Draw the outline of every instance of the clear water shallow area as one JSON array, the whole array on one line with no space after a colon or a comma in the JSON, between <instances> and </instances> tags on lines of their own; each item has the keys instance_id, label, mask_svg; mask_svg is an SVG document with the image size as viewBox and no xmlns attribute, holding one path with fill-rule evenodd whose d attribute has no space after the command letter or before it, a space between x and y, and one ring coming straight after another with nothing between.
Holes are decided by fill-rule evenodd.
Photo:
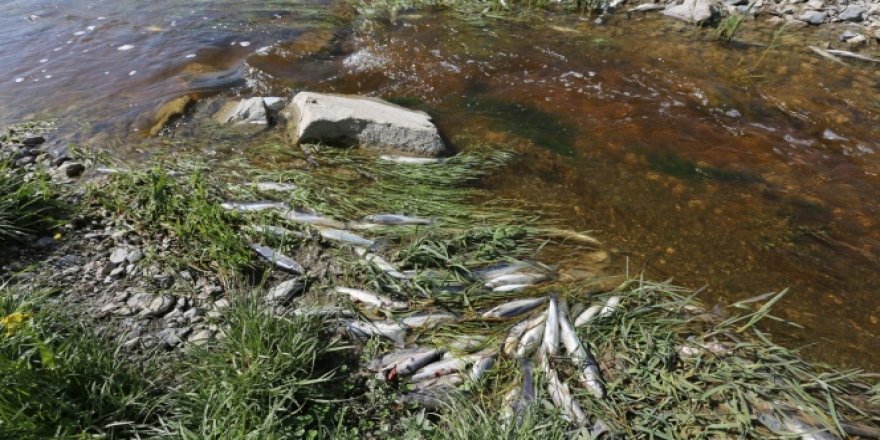
<instances>
[{"instance_id":1,"label":"clear water shallow area","mask_svg":"<svg viewBox=\"0 0 880 440\"><path fill-rule=\"evenodd\" d=\"M426 110L453 141L464 139L511 145L521 153L512 167L485 183L494 194L546 212L574 230L593 230L609 245L619 266L696 288L706 286L704 301L721 304L788 287L790 291L775 313L803 325L803 329L772 325L775 337L790 346L804 346L810 356L839 365L877 370L880 365L880 176L880 68L864 64L837 65L808 51L806 41L834 30L779 31L768 25L747 25L732 44L711 40L710 32L653 15L613 15L601 26L568 14L523 20L463 18L455 14L427 11L366 20L340 4L318 2L15 0L4 3L0 17L0 125L37 117L55 117L80 132L79 142L89 146L107 138L141 138L159 104L185 94L204 100L219 95L291 95L300 89L367 94ZM135 153L118 146L121 158Z\"/></svg>"}]
</instances>

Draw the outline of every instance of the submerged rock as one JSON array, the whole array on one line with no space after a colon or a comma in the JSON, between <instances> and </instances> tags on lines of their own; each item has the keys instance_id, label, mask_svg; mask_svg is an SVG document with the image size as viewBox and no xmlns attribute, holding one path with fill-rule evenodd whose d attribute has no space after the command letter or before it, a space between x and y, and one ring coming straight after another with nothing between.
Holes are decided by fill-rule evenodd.
<instances>
[{"instance_id":1,"label":"submerged rock","mask_svg":"<svg viewBox=\"0 0 880 440\"><path fill-rule=\"evenodd\" d=\"M819 25L823 23L827 17L826 13L817 11L806 11L798 17L798 20L814 25Z\"/></svg>"},{"instance_id":2,"label":"submerged rock","mask_svg":"<svg viewBox=\"0 0 880 440\"><path fill-rule=\"evenodd\" d=\"M158 135L171 119L183 114L186 110L194 101L190 96L185 95L166 102L159 106L154 115L154 123L149 131L149 136L154 136Z\"/></svg>"},{"instance_id":3,"label":"submerged rock","mask_svg":"<svg viewBox=\"0 0 880 440\"><path fill-rule=\"evenodd\" d=\"M436 127L426 113L408 109L374 98L302 92L294 96L292 104L288 107L289 121L289 134L294 142L318 142L335 145L350 146L359 146L364 148L391 149L422 156L438 156L446 151L446 147Z\"/></svg>"},{"instance_id":4,"label":"submerged rock","mask_svg":"<svg viewBox=\"0 0 880 440\"><path fill-rule=\"evenodd\" d=\"M679 4L671 3L663 12L664 15L690 22L695 22L699 23L708 21L717 14L717 6L710 0L685 0Z\"/></svg>"},{"instance_id":5,"label":"submerged rock","mask_svg":"<svg viewBox=\"0 0 880 440\"><path fill-rule=\"evenodd\" d=\"M237 127L252 129L259 132L271 123L270 116L271 112L276 111L284 106L285 101L281 98L275 97L254 97L241 100L237 102L233 101L224 105L213 117L216 122L223 124L230 124Z\"/></svg>"}]
</instances>

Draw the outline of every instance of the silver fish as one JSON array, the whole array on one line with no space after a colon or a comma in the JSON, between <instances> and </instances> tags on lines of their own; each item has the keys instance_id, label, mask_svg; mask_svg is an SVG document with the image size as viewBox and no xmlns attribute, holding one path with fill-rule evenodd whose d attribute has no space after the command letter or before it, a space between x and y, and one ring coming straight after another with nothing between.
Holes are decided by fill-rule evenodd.
<instances>
[{"instance_id":1,"label":"silver fish","mask_svg":"<svg viewBox=\"0 0 880 440\"><path fill-rule=\"evenodd\" d=\"M449 387L453 388L463 383L464 379L461 374L456 373L452 373L441 376L417 382L414 384L417 390L434 389L440 387Z\"/></svg>"},{"instance_id":2,"label":"silver fish","mask_svg":"<svg viewBox=\"0 0 880 440\"><path fill-rule=\"evenodd\" d=\"M354 337L365 339L374 336L381 336L387 338L395 343L399 347L403 347L406 334L406 329L398 324L391 322L367 322L354 320L350 320L344 323L344 327L347 332Z\"/></svg>"},{"instance_id":3,"label":"silver fish","mask_svg":"<svg viewBox=\"0 0 880 440\"><path fill-rule=\"evenodd\" d=\"M412 164L416 165L433 164L440 164L446 161L442 158L431 158L413 157L405 156L385 155L381 155L380 159L385 161L403 164Z\"/></svg>"},{"instance_id":4,"label":"silver fish","mask_svg":"<svg viewBox=\"0 0 880 440\"><path fill-rule=\"evenodd\" d=\"M462 372L472 360L472 355L464 357L459 357L451 356L425 366L412 376L412 382L418 382L454 373Z\"/></svg>"},{"instance_id":5,"label":"silver fish","mask_svg":"<svg viewBox=\"0 0 880 440\"><path fill-rule=\"evenodd\" d=\"M526 331L523 335L516 349L516 356L525 358L530 356L542 343L545 327L542 320L540 324ZM546 318L546 313L543 313L539 316Z\"/></svg>"},{"instance_id":6,"label":"silver fish","mask_svg":"<svg viewBox=\"0 0 880 440\"><path fill-rule=\"evenodd\" d=\"M521 389L518 394L518 398L512 406L514 418L514 424L518 426L530 406L536 399L537 391L535 385L532 365L531 361L525 358L517 358L523 373L523 381Z\"/></svg>"},{"instance_id":7,"label":"silver fish","mask_svg":"<svg viewBox=\"0 0 880 440\"><path fill-rule=\"evenodd\" d=\"M549 304L546 312L547 316L545 320L545 326L542 344L541 348L543 353L551 357L555 357L558 353L560 338L560 327L558 301L555 296L551 296Z\"/></svg>"},{"instance_id":8,"label":"silver fish","mask_svg":"<svg viewBox=\"0 0 880 440\"><path fill-rule=\"evenodd\" d=\"M514 262L507 262L493 265L480 269L475 270L474 273L476 274L486 282L490 281L501 276L511 274L534 266L525 262L516 261Z\"/></svg>"},{"instance_id":9,"label":"silver fish","mask_svg":"<svg viewBox=\"0 0 880 440\"><path fill-rule=\"evenodd\" d=\"M366 260L366 261L375 265L381 270L391 277L401 279L408 279L408 276L398 270L385 259L378 255L370 252L366 248L356 247L355 252L360 256Z\"/></svg>"},{"instance_id":10,"label":"silver fish","mask_svg":"<svg viewBox=\"0 0 880 440\"><path fill-rule=\"evenodd\" d=\"M363 222L384 225L429 225L433 223L433 220L424 218L413 217L395 214L376 214L365 216L362 220Z\"/></svg>"},{"instance_id":11,"label":"silver fish","mask_svg":"<svg viewBox=\"0 0 880 440\"><path fill-rule=\"evenodd\" d=\"M440 358L445 354L444 350L435 349L435 350L417 355L411 356L396 366L396 374L402 376L407 376L414 373L429 364Z\"/></svg>"},{"instance_id":12,"label":"silver fish","mask_svg":"<svg viewBox=\"0 0 880 440\"><path fill-rule=\"evenodd\" d=\"M298 211L292 209L288 209L281 214L287 220L295 223L316 225L317 226L322 226L339 229L345 228L342 222L321 215Z\"/></svg>"},{"instance_id":13,"label":"silver fish","mask_svg":"<svg viewBox=\"0 0 880 440\"><path fill-rule=\"evenodd\" d=\"M480 348L480 347L484 345L487 338L485 336L477 335L470 335L459 337L447 343L449 348L463 352L470 352Z\"/></svg>"},{"instance_id":14,"label":"silver fish","mask_svg":"<svg viewBox=\"0 0 880 440\"><path fill-rule=\"evenodd\" d=\"M483 376L487 372L493 367L496 357L496 353L492 353L475 361L471 369L469 376L472 381L479 381Z\"/></svg>"},{"instance_id":15,"label":"silver fish","mask_svg":"<svg viewBox=\"0 0 880 440\"><path fill-rule=\"evenodd\" d=\"M253 225L246 228L258 234L271 235L280 238L293 236L294 237L304 238L308 235L298 231L293 231L286 228L270 225Z\"/></svg>"},{"instance_id":16,"label":"silver fish","mask_svg":"<svg viewBox=\"0 0 880 440\"><path fill-rule=\"evenodd\" d=\"M546 274L538 273L513 273L499 276L490 280L489 282L485 283L485 287L494 289L502 286L513 285L532 285L546 280L549 278Z\"/></svg>"},{"instance_id":17,"label":"silver fish","mask_svg":"<svg viewBox=\"0 0 880 440\"><path fill-rule=\"evenodd\" d=\"M374 241L365 238L353 233L340 229L320 227L319 230L319 234L326 239L346 243L357 246L370 247L374 245Z\"/></svg>"},{"instance_id":18,"label":"silver fish","mask_svg":"<svg viewBox=\"0 0 880 440\"><path fill-rule=\"evenodd\" d=\"M646 12L666 9L664 5L645 3L647 4L642 4L632 8L628 9L627 12Z\"/></svg>"},{"instance_id":19,"label":"silver fish","mask_svg":"<svg viewBox=\"0 0 880 440\"><path fill-rule=\"evenodd\" d=\"M606 318L612 315L617 309L622 300L622 296L611 296L606 302L602 309L599 313L598 318Z\"/></svg>"},{"instance_id":20,"label":"silver fish","mask_svg":"<svg viewBox=\"0 0 880 440\"><path fill-rule=\"evenodd\" d=\"M545 297L539 297L535 298L527 298L513 301L499 305L481 314L483 318L507 318L517 316L528 312L544 303L548 299Z\"/></svg>"},{"instance_id":21,"label":"silver fish","mask_svg":"<svg viewBox=\"0 0 880 440\"><path fill-rule=\"evenodd\" d=\"M771 431L777 434L782 434L795 435L801 440L837 440L839 437L831 433L826 429L821 429L810 424L804 421L794 412L780 409L775 405L767 403L770 409L757 411L757 418L759 422L765 426Z\"/></svg>"},{"instance_id":22,"label":"silver fish","mask_svg":"<svg viewBox=\"0 0 880 440\"><path fill-rule=\"evenodd\" d=\"M445 312L429 312L427 313L420 313L408 316L400 320L403 325L410 328L417 328L434 327L445 322L455 321L457 317L451 313Z\"/></svg>"},{"instance_id":23,"label":"silver fish","mask_svg":"<svg viewBox=\"0 0 880 440\"><path fill-rule=\"evenodd\" d=\"M560 380L555 370L551 369L545 358L542 365L548 384L548 390L552 400L556 406L560 408L565 416L573 423L579 426L584 426L588 420L577 401L573 398L567 385Z\"/></svg>"},{"instance_id":24,"label":"silver fish","mask_svg":"<svg viewBox=\"0 0 880 440\"><path fill-rule=\"evenodd\" d=\"M828 49L827 52L831 54L843 57L848 58L871 62L880 63L880 58L877 58L869 56L848 51L840 50Z\"/></svg>"},{"instance_id":25,"label":"silver fish","mask_svg":"<svg viewBox=\"0 0 880 440\"><path fill-rule=\"evenodd\" d=\"M353 312L351 310L338 307L333 307L325 306L323 307L311 308L307 307L303 308L298 308L293 311L294 315L299 316L307 316L312 315L324 318L355 318L357 315Z\"/></svg>"},{"instance_id":26,"label":"silver fish","mask_svg":"<svg viewBox=\"0 0 880 440\"><path fill-rule=\"evenodd\" d=\"M434 349L429 347L414 347L398 350L381 356L370 361L365 368L369 371L374 372L378 372L391 367L418 353L425 353L434 351Z\"/></svg>"},{"instance_id":27,"label":"silver fish","mask_svg":"<svg viewBox=\"0 0 880 440\"><path fill-rule=\"evenodd\" d=\"M305 273L305 269L297 262L291 258L284 255L266 246L255 244L251 244L250 247L259 255L279 268L300 274Z\"/></svg>"},{"instance_id":28,"label":"silver fish","mask_svg":"<svg viewBox=\"0 0 880 440\"><path fill-rule=\"evenodd\" d=\"M532 286L531 284L511 284L509 285L505 285L497 287L492 289L493 292L513 292L525 289Z\"/></svg>"},{"instance_id":29,"label":"silver fish","mask_svg":"<svg viewBox=\"0 0 880 440\"><path fill-rule=\"evenodd\" d=\"M502 352L508 356L512 355L515 351L523 334L528 328L529 320L523 320L510 328L503 344Z\"/></svg>"},{"instance_id":30,"label":"silver fish","mask_svg":"<svg viewBox=\"0 0 880 440\"><path fill-rule=\"evenodd\" d=\"M364 290L345 287L336 287L335 290L337 293L346 295L354 301L361 302L375 307L392 309L393 310L406 310L408 306L406 302L390 300L390 298Z\"/></svg>"},{"instance_id":31,"label":"silver fish","mask_svg":"<svg viewBox=\"0 0 880 440\"><path fill-rule=\"evenodd\" d=\"M595 397L600 399L604 398L605 392L605 387L597 363L588 350L581 342L572 326L568 316L568 308L565 300L560 300L559 307L559 318L560 338L573 363L578 366L579 372L580 380L584 385Z\"/></svg>"},{"instance_id":32,"label":"silver fish","mask_svg":"<svg viewBox=\"0 0 880 440\"><path fill-rule=\"evenodd\" d=\"M241 212L256 212L275 209L280 210L288 209L288 207L285 203L266 201L259 202L225 202L220 204L223 209Z\"/></svg>"},{"instance_id":33,"label":"silver fish","mask_svg":"<svg viewBox=\"0 0 880 440\"><path fill-rule=\"evenodd\" d=\"M588 308L575 319L574 326L576 327L580 327L588 323L598 315L604 307L597 305L595 305Z\"/></svg>"},{"instance_id":34,"label":"silver fish","mask_svg":"<svg viewBox=\"0 0 880 440\"><path fill-rule=\"evenodd\" d=\"M257 182L256 187L259 191L270 192L289 192L295 190L297 187L297 185L288 183L268 182Z\"/></svg>"}]
</instances>

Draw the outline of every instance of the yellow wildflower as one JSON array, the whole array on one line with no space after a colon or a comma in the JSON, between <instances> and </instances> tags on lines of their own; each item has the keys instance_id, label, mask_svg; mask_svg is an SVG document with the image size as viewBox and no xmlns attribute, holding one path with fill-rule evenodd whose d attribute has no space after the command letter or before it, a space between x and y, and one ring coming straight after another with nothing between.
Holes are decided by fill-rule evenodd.
<instances>
[{"instance_id":1,"label":"yellow wildflower","mask_svg":"<svg viewBox=\"0 0 880 440\"><path fill-rule=\"evenodd\" d=\"M5 329L5 335L8 337L14 335L15 332L24 325L26 321L30 318L31 314L24 312L15 312L7 316L0 318L0 326L3 326Z\"/></svg>"}]
</instances>

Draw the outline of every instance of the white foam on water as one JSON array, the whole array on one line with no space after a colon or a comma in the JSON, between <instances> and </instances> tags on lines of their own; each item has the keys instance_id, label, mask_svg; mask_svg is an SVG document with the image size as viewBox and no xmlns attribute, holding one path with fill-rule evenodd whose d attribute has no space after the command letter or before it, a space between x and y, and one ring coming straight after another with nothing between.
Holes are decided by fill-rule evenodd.
<instances>
[{"instance_id":1,"label":"white foam on water","mask_svg":"<svg viewBox=\"0 0 880 440\"><path fill-rule=\"evenodd\" d=\"M184 56L186 57L184 58L193 58L197 56L194 54L188 54Z\"/></svg>"},{"instance_id":2,"label":"white foam on water","mask_svg":"<svg viewBox=\"0 0 880 440\"><path fill-rule=\"evenodd\" d=\"M84 35L85 33L85 31L78 31L73 34L73 35L78 36Z\"/></svg>"},{"instance_id":3,"label":"white foam on water","mask_svg":"<svg viewBox=\"0 0 880 440\"><path fill-rule=\"evenodd\" d=\"M97 26L91 25L87 27L87 30L90 31L94 31L96 27Z\"/></svg>"},{"instance_id":4,"label":"white foam on water","mask_svg":"<svg viewBox=\"0 0 880 440\"><path fill-rule=\"evenodd\" d=\"M133 70L129 72L129 76L132 76L136 74L138 72L135 70Z\"/></svg>"},{"instance_id":5,"label":"white foam on water","mask_svg":"<svg viewBox=\"0 0 880 440\"><path fill-rule=\"evenodd\" d=\"M17 83L20 83L24 81L24 78L18 77L20 78L15 78L15 80L13 80Z\"/></svg>"},{"instance_id":6,"label":"white foam on water","mask_svg":"<svg viewBox=\"0 0 880 440\"><path fill-rule=\"evenodd\" d=\"M48 61L48 59L46 58L44 58L38 61L41 63L44 63Z\"/></svg>"},{"instance_id":7,"label":"white foam on water","mask_svg":"<svg viewBox=\"0 0 880 440\"><path fill-rule=\"evenodd\" d=\"M134 48L136 46L128 44L127 44L118 47L117 50L124 51L130 50Z\"/></svg>"},{"instance_id":8,"label":"white foam on water","mask_svg":"<svg viewBox=\"0 0 880 440\"><path fill-rule=\"evenodd\" d=\"M45 75L45 79L50 79L54 76L51 75Z\"/></svg>"},{"instance_id":9,"label":"white foam on water","mask_svg":"<svg viewBox=\"0 0 880 440\"><path fill-rule=\"evenodd\" d=\"M246 47L250 46L251 43L247 41L244 41L239 43L239 45L242 47Z\"/></svg>"}]
</instances>

